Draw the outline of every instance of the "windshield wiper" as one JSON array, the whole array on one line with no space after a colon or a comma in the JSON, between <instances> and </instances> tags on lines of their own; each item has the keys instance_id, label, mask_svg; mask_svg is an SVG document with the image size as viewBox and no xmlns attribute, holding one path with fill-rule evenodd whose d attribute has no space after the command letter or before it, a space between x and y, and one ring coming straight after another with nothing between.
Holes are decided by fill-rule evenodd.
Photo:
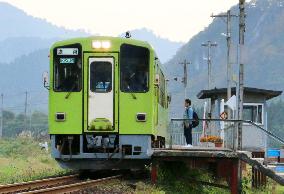
<instances>
[{"instance_id":1,"label":"windshield wiper","mask_svg":"<svg viewBox=\"0 0 284 194\"><path fill-rule=\"evenodd\" d=\"M71 94L75 88L76 84L75 82L72 87L65 97L65 99L68 99Z\"/></svg>"},{"instance_id":2,"label":"windshield wiper","mask_svg":"<svg viewBox=\"0 0 284 194\"><path fill-rule=\"evenodd\" d=\"M131 91L130 84L130 80L127 80L125 81L127 85L127 89L129 89L129 91L133 99L137 99L136 95ZM135 74L134 72L133 76L134 74ZM133 77L132 75L132 77L130 79Z\"/></svg>"},{"instance_id":3,"label":"windshield wiper","mask_svg":"<svg viewBox=\"0 0 284 194\"><path fill-rule=\"evenodd\" d=\"M133 99L137 99L136 95L133 93L131 93L131 95Z\"/></svg>"}]
</instances>

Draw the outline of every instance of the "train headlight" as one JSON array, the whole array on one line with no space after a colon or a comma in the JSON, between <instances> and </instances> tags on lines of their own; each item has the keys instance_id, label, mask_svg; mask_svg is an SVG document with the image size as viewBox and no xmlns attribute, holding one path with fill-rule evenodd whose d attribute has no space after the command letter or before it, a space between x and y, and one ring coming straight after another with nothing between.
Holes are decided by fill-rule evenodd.
<instances>
[{"instance_id":1,"label":"train headlight","mask_svg":"<svg viewBox=\"0 0 284 194\"><path fill-rule=\"evenodd\" d=\"M99 41L95 40L97 41L92 41L92 48L99 49L103 48L104 49L108 49L112 46L111 45L110 41Z\"/></svg>"},{"instance_id":2,"label":"train headlight","mask_svg":"<svg viewBox=\"0 0 284 194\"><path fill-rule=\"evenodd\" d=\"M102 45L101 41L92 41L92 47L98 49L102 47Z\"/></svg>"},{"instance_id":3,"label":"train headlight","mask_svg":"<svg viewBox=\"0 0 284 194\"><path fill-rule=\"evenodd\" d=\"M102 41L102 48L107 49L111 47L111 43L108 41Z\"/></svg>"}]
</instances>

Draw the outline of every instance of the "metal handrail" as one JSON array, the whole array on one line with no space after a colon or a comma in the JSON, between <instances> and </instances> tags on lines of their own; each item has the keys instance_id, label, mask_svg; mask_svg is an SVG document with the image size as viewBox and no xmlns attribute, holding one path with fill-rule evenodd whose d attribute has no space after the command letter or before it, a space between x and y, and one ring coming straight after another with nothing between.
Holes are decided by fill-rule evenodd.
<instances>
[{"instance_id":1,"label":"metal handrail","mask_svg":"<svg viewBox=\"0 0 284 194\"><path fill-rule=\"evenodd\" d=\"M228 122L243 123L247 123L252 125L256 127L264 132L268 135L276 140L281 143L284 144L284 139L281 138L277 136L273 133L264 128L249 120L243 120L227 119L226 120L220 119L197 119L200 121L217 121ZM171 121L195 121L195 119L190 119L176 118L172 118Z\"/></svg>"}]
</instances>

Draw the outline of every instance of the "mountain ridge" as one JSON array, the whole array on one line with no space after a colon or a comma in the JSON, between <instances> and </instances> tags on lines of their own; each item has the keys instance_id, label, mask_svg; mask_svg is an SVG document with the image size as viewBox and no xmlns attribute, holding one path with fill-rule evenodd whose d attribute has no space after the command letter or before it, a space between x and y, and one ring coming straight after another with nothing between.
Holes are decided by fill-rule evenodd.
<instances>
[{"instance_id":1,"label":"mountain ridge","mask_svg":"<svg viewBox=\"0 0 284 194\"><path fill-rule=\"evenodd\" d=\"M245 71L245 86L261 88L267 89L284 90L284 79L283 75L284 71L283 61L284 41L284 17L283 0L279 1L273 0L257 0L246 4L246 22L245 45L244 57ZM177 76L181 77L183 74L182 66L178 64L185 59L193 63L189 66L189 87L187 95L200 105L202 101L198 101L196 96L199 91L203 89L207 89L207 63L203 59L206 55L206 49L200 45L208 40L219 43L217 47L212 48L212 75L213 79L212 88L226 87L226 54L227 50L225 37L220 35L226 31L226 24L220 19L216 18L209 26L195 36L181 48L177 52L175 56L164 65L170 79ZM238 43L238 19L232 19L232 54L231 58L234 74L238 75L237 47ZM170 91L176 95L173 99L172 111L174 115L182 111L182 106L178 107L178 103L182 102L184 97L182 84L172 81L169 87ZM238 5L231 7L232 14L238 14Z\"/></svg>"},{"instance_id":2,"label":"mountain ridge","mask_svg":"<svg viewBox=\"0 0 284 194\"><path fill-rule=\"evenodd\" d=\"M4 2L0 2L0 11L1 15L0 20L0 25L3 26L0 32L0 41L7 38L22 37L34 37L47 38L62 37L63 34L66 37L79 36L83 36L89 34L81 30L69 30L65 28L57 26L46 21L46 20L35 17L28 14L22 10L8 3Z\"/></svg>"}]
</instances>

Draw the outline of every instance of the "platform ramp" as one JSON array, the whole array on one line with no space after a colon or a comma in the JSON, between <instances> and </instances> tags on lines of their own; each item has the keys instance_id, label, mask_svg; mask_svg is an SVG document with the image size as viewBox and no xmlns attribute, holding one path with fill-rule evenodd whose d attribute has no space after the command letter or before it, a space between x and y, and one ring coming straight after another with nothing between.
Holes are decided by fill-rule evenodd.
<instances>
[{"instance_id":1,"label":"platform ramp","mask_svg":"<svg viewBox=\"0 0 284 194\"><path fill-rule=\"evenodd\" d=\"M251 158L247 152L243 152L239 151L237 153L239 159L244 162L248 164L254 168L258 170L266 176L270 178L283 186L284 184L284 174L282 173L277 173L274 168L274 165L269 165L264 163L266 163L263 159L257 158Z\"/></svg>"}]
</instances>

